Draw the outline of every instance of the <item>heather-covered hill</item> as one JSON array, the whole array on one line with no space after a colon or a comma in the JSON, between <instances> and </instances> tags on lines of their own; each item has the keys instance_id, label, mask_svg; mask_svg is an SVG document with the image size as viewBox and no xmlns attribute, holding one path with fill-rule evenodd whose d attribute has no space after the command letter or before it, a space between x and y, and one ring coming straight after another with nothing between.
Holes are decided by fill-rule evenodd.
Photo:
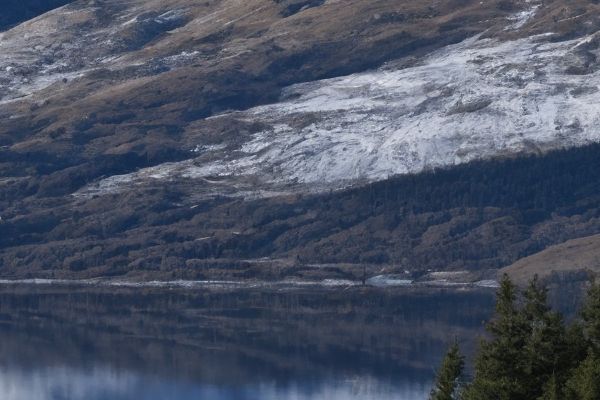
<instances>
[{"instance_id":1,"label":"heather-covered hill","mask_svg":"<svg viewBox=\"0 0 600 400\"><path fill-rule=\"evenodd\" d=\"M199 3L187 0L78 0L0 33L0 236L0 275L7 277L79 277L129 275L138 277L235 278L359 278L366 263L370 273L425 273L429 270L470 270L483 275L565 240L599 233L597 172L600 113L596 105L600 100L600 6L592 1L451 0L397 1L213 0Z\"/></svg>"},{"instance_id":2,"label":"heather-covered hill","mask_svg":"<svg viewBox=\"0 0 600 400\"><path fill-rule=\"evenodd\" d=\"M600 225L600 145L593 145L585 148L552 152L547 155L472 163L449 169L396 178L352 189L324 194L298 194L249 199L221 196L206 198L201 194L211 186L186 180L165 185L159 180L150 187L135 187L128 191L62 203L56 198L30 200L10 209L0 228L1 263L4 276L62 278L130 275L139 278L224 279L362 279L363 265L368 265L368 275L411 273L413 277L427 274L429 270L469 270L481 278L496 275L493 271L550 246L574 238L596 234Z\"/></svg>"}]
</instances>

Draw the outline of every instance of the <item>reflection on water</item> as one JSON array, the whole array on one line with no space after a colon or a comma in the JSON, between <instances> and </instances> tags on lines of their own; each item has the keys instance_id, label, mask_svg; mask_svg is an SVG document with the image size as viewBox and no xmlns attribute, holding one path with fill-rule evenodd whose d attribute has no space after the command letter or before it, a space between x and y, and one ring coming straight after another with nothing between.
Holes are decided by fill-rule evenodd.
<instances>
[{"instance_id":1,"label":"reflection on water","mask_svg":"<svg viewBox=\"0 0 600 400\"><path fill-rule=\"evenodd\" d=\"M424 399L429 391L426 382L409 382L392 384L372 377L358 377L338 381L334 380L318 382L291 382L285 386L270 382L260 382L243 386L219 386L201 382L181 381L139 374L132 372L99 367L89 371L73 368L57 367L30 371L16 370L12 368L0 369L0 391L3 395L2 399L19 400L71 399L107 400L144 399L150 400L175 399L263 399L267 400L286 399L383 399Z\"/></svg>"},{"instance_id":2,"label":"reflection on water","mask_svg":"<svg viewBox=\"0 0 600 400\"><path fill-rule=\"evenodd\" d=\"M367 289L332 290L257 291L249 290L223 291L147 290L120 289L110 292L91 289L11 287L0 289L0 397L4 400L25 400L234 399L426 399L434 370L448 342L458 336L469 353L492 308L493 292L483 290L422 292Z\"/></svg>"}]
</instances>

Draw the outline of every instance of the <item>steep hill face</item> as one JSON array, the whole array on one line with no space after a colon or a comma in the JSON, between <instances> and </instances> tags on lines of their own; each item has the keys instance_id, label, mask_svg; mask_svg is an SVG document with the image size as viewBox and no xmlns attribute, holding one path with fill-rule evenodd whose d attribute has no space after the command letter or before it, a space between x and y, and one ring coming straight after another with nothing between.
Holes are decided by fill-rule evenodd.
<instances>
[{"instance_id":1,"label":"steep hill face","mask_svg":"<svg viewBox=\"0 0 600 400\"><path fill-rule=\"evenodd\" d=\"M600 133L599 91L600 5L590 1L369 1L223 0L198 3L184 0L126 1L78 0L0 34L0 274L7 276L89 276L139 273L145 275L275 277L299 274L309 265L332 263L338 276L353 276L353 264L366 263L416 271L431 269L494 269L569 238L598 233L593 172ZM500 162L469 162L533 154L534 174L518 163L514 172ZM587 154L585 166L569 163L558 179L547 174L558 160L571 160ZM459 165L460 174L440 183L425 171ZM509 189L514 197L483 199L472 190L479 185L486 194ZM592 145L588 149L547 154L550 150ZM556 191L531 182L562 185ZM427 196L435 194L447 200L442 205ZM419 173L410 180L393 176ZM532 204L522 200L525 195L538 199ZM470 175L472 167L488 173ZM566 181L583 173L571 186Z\"/></svg>"},{"instance_id":2,"label":"steep hill face","mask_svg":"<svg viewBox=\"0 0 600 400\"><path fill-rule=\"evenodd\" d=\"M203 3L181 1L79 2L8 31L1 37L3 59L0 68L3 83L0 143L7 146L5 157L20 162L2 169L4 175L22 175L40 167L39 159L45 159L44 172L56 172L52 178L64 192L79 188L64 176L66 168L77 166L87 171L82 178L87 180L169 161L193 158L195 148L213 144L227 144L222 134L206 124L203 118L231 109L242 109L258 104L277 101L283 87L290 84L360 71L401 56L462 40L488 28L495 19L504 20L510 13L494 5L483 7L477 2L399 3L391 1L363 2L329 2L289 16L285 2L279 3L268 0L245 1L222 1ZM235 145L239 148L259 125L258 121L240 129L242 134ZM101 162L109 163L113 169L95 167ZM458 23L466 18L474 23Z\"/></svg>"}]
</instances>

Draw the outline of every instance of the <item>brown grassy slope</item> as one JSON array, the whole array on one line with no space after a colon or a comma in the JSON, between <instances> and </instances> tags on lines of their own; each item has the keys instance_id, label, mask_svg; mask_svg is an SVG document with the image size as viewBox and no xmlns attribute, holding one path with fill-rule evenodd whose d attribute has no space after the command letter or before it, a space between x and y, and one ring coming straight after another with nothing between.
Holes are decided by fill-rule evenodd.
<instances>
[{"instance_id":1,"label":"brown grassy slope","mask_svg":"<svg viewBox=\"0 0 600 400\"><path fill-rule=\"evenodd\" d=\"M500 161L476 162L447 170L391 179L387 181L343 191L317 195L293 195L253 200L218 196L198 200L198 192L210 189L210 184L193 180L153 181L147 186L132 186L129 191L82 199L49 198L43 199L31 198L4 209L0 226L0 277L88 277L126 275L149 279L268 279L333 277L347 279L361 278L362 270L357 264L378 266L367 272L374 274L409 271L420 274L429 270L465 270L479 271L502 268L552 245L600 233L600 144L591 147ZM332 269L315 268L314 264L334 264Z\"/></svg>"},{"instance_id":2,"label":"brown grassy slope","mask_svg":"<svg viewBox=\"0 0 600 400\"><path fill-rule=\"evenodd\" d=\"M581 238L570 240L564 243L552 246L540 252L519 260L513 264L501 270L501 273L507 273L515 282L523 283L529 280L536 274L543 279L548 278L555 273L574 273L584 271L590 271L600 275L600 235L594 235Z\"/></svg>"},{"instance_id":3,"label":"brown grassy slope","mask_svg":"<svg viewBox=\"0 0 600 400\"><path fill-rule=\"evenodd\" d=\"M263 0L194 2L187 0L112 2L89 0L69 5L70 14L55 17L62 25L54 40L75 43L84 33L119 26L130 17L150 11L160 13L177 7L187 10L185 23L146 42L133 29L121 28L107 38L118 44L112 50L119 59L109 68L93 68L79 78L60 83L26 98L0 105L0 208L4 222L0 226L0 263L4 276L37 276L52 273L102 275L148 270L161 274L182 271L198 277L205 273L201 267L216 257L215 269L225 269L231 260L267 256L287 258L299 263L352 262L388 263L416 270L501 267L547 246L598 232L598 209L595 197L579 196L576 200L587 202L584 211L544 215L544 223L531 222L526 212L536 215L537 209L514 210L491 201L430 211L405 207L401 198L393 202L370 200L368 187L361 191L362 195L286 198L250 202L233 199L198 202L194 201L203 184L183 181L137 189L103 198L75 200L68 194L99 177L129 172L141 166L189 157L188 139L202 127L217 140L221 131L202 118L229 108L241 108L277 99L281 85L358 71L392 59L425 51L486 30L488 36L510 37L554 31L560 39L597 29L598 5L584 0L546 2L536 17L519 32L503 32L509 17L528 5L521 1L433 1L361 0L333 1L284 17L288 3ZM147 69L151 60L185 51L199 51L203 60L166 70ZM10 32L18 36L51 18L49 14ZM80 51L86 55L101 54L94 46ZM198 260L198 270L189 267L188 261ZM424 194L433 186L424 184ZM239 134L234 128L226 134Z\"/></svg>"}]
</instances>

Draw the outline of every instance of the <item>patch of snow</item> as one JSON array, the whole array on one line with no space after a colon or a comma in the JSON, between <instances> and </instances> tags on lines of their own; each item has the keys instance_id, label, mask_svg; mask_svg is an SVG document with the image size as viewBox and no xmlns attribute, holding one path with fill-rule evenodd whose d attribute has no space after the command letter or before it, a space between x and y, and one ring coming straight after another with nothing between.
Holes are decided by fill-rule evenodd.
<instances>
[{"instance_id":1,"label":"patch of snow","mask_svg":"<svg viewBox=\"0 0 600 400\"><path fill-rule=\"evenodd\" d=\"M170 10L160 15L154 19L157 22L162 24L167 23L174 21L180 20L186 16L186 11L182 9L177 9L173 10Z\"/></svg>"},{"instance_id":2,"label":"patch of snow","mask_svg":"<svg viewBox=\"0 0 600 400\"><path fill-rule=\"evenodd\" d=\"M469 272L467 271L434 271L429 273L428 272L427 276L435 279L445 279L461 277L469 274Z\"/></svg>"},{"instance_id":3,"label":"patch of snow","mask_svg":"<svg viewBox=\"0 0 600 400\"><path fill-rule=\"evenodd\" d=\"M500 286L498 282L494 280L482 280L474 283L475 286L489 288L497 288Z\"/></svg>"},{"instance_id":4,"label":"patch of snow","mask_svg":"<svg viewBox=\"0 0 600 400\"><path fill-rule=\"evenodd\" d=\"M349 280L339 279L324 279L321 283L322 286L330 287L349 286L353 286L357 285L357 282Z\"/></svg>"},{"instance_id":5,"label":"patch of snow","mask_svg":"<svg viewBox=\"0 0 600 400\"><path fill-rule=\"evenodd\" d=\"M96 183L90 185L85 188L85 196L91 197L93 196L116 192L119 191L133 183L134 177L130 174L126 174L122 175L116 175L103 179ZM151 170L147 175L147 177L157 176L157 174L152 174ZM75 193L75 197L77 197L81 194Z\"/></svg>"},{"instance_id":6,"label":"patch of snow","mask_svg":"<svg viewBox=\"0 0 600 400\"><path fill-rule=\"evenodd\" d=\"M398 286L407 286L412 285L413 281L408 279L400 279L392 275L380 275L369 278L366 283L371 286L379 287Z\"/></svg>"},{"instance_id":7,"label":"patch of snow","mask_svg":"<svg viewBox=\"0 0 600 400\"><path fill-rule=\"evenodd\" d=\"M582 39L550 43L548 34L505 42L475 37L437 51L422 59L419 65L408 68L396 67L392 64L373 71L291 86L285 89L280 102L215 117L239 119L260 123L269 128L253 134L241 134L232 142L223 142L222 146L235 149L224 155L162 165L130 174L129 178L111 178L98 184L107 192L122 183L140 182L157 175L151 172L160 168L163 179L185 178L196 179L217 176L234 178L255 177L268 188L296 185L302 190L313 188L329 190L360 182L381 180L397 174L416 173L427 169L449 166L498 155L534 152L582 145L600 140L600 90L600 74L597 70L586 74L568 74L568 67L579 58Z\"/></svg>"},{"instance_id":8,"label":"patch of snow","mask_svg":"<svg viewBox=\"0 0 600 400\"><path fill-rule=\"evenodd\" d=\"M420 282L420 284L425 286L442 287L463 287L471 285L469 284L471 283L463 282L456 282L443 279L441 280L436 280L426 281Z\"/></svg>"},{"instance_id":9,"label":"patch of snow","mask_svg":"<svg viewBox=\"0 0 600 400\"><path fill-rule=\"evenodd\" d=\"M196 51L182 51L176 54L160 56L150 60L146 56L129 53L123 41L132 24L152 23L163 26L167 29L178 26L178 21L184 22L188 11L181 9L171 10L157 16L148 17L142 0L128 1L125 7L118 7L111 10L113 19L127 21L119 24L104 23L98 19L98 12L108 12L94 7L81 5L72 10L56 9L30 21L26 22L0 34L0 104L5 104L15 100L38 94L52 85L80 78L100 68L105 68L113 71L136 67L142 72L155 69L157 73L165 69L187 65L198 59L200 53Z\"/></svg>"},{"instance_id":10,"label":"patch of snow","mask_svg":"<svg viewBox=\"0 0 600 400\"><path fill-rule=\"evenodd\" d=\"M198 153L213 152L225 149L227 146L224 144L217 144L215 145L197 145L191 152Z\"/></svg>"},{"instance_id":11,"label":"patch of snow","mask_svg":"<svg viewBox=\"0 0 600 400\"><path fill-rule=\"evenodd\" d=\"M527 24L531 20L534 18L541 5L537 4L531 7L530 9L522 11L511 17L509 19L513 23L504 29L506 30L516 30L521 28Z\"/></svg>"}]
</instances>

